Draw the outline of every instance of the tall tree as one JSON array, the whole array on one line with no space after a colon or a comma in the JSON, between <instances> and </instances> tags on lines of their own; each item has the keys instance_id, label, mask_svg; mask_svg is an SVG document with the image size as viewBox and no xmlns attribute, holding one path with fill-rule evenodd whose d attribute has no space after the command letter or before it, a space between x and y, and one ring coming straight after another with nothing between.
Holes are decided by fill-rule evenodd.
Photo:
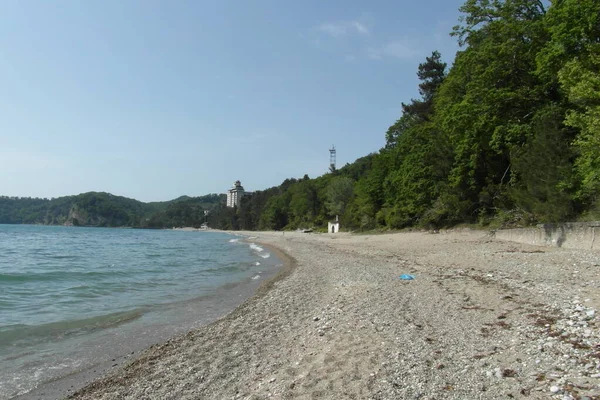
<instances>
[{"instance_id":1,"label":"tall tree","mask_svg":"<svg viewBox=\"0 0 600 400\"><path fill-rule=\"evenodd\" d=\"M433 102L435 94L445 79L447 63L442 62L441 55L438 51L433 51L431 56L427 57L425 62L418 65L417 77L422 81L419 85L419 92L423 98L417 100L413 99L408 104L402 103L402 117L393 125L388 130L386 134L386 148L394 147L397 143L400 136L408 129L412 126L419 123L429 121L433 111Z\"/></svg>"},{"instance_id":2,"label":"tall tree","mask_svg":"<svg viewBox=\"0 0 600 400\"><path fill-rule=\"evenodd\" d=\"M538 57L538 68L541 74L552 76L560 85L566 96L566 105L569 109L564 123L575 130L574 146L578 153L575 164L581 184L577 198L586 204L599 206L600 180L600 35L600 2L593 0L563 0L555 2L548 12L547 24L551 35L551 39Z\"/></svg>"},{"instance_id":3,"label":"tall tree","mask_svg":"<svg viewBox=\"0 0 600 400\"><path fill-rule=\"evenodd\" d=\"M386 137L386 150L390 164L390 171L384 179L385 204L379 216L381 221L387 225L396 228L415 223L420 215L424 212L438 193L436 189L439 182L445 180L449 167L448 161L451 157L451 150L446 146L447 141L432 122L436 95L446 76L446 63L442 62L440 52L434 51L418 68L417 74L420 80L419 89L422 99L412 99L410 104L402 104L402 117L388 129Z\"/></svg>"},{"instance_id":4,"label":"tall tree","mask_svg":"<svg viewBox=\"0 0 600 400\"><path fill-rule=\"evenodd\" d=\"M597 205L600 198L600 43L591 49L587 59L576 59L566 64L560 73L561 82L567 91L571 102L575 104L577 108L569 112L565 122L568 125L580 131L574 143L580 153L575 164L582 182L580 194L581 198Z\"/></svg>"},{"instance_id":5,"label":"tall tree","mask_svg":"<svg viewBox=\"0 0 600 400\"><path fill-rule=\"evenodd\" d=\"M542 2L535 0L469 0L460 8L463 13L462 24L454 28L454 33L466 48L458 53L453 67L439 93L436 123L448 135L455 153L455 159L449 181L452 192L460 196L459 201L467 201L470 205L463 216L467 221L494 212L497 205L506 202L507 184L512 178L511 151L527 142L532 136L532 122L536 112L549 102L536 72L536 54L548 38L543 21L546 10Z\"/></svg>"},{"instance_id":6,"label":"tall tree","mask_svg":"<svg viewBox=\"0 0 600 400\"><path fill-rule=\"evenodd\" d=\"M352 198L354 190L353 186L353 182L349 177L339 176L331 180L327 189L327 200L326 205L329 212L330 216L341 215L345 214L346 207L350 202Z\"/></svg>"}]
</instances>

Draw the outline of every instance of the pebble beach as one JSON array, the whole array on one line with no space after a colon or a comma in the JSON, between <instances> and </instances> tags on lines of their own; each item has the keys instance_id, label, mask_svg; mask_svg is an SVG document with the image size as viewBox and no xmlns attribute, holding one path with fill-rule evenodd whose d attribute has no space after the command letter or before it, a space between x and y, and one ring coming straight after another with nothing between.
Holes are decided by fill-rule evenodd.
<instances>
[{"instance_id":1,"label":"pebble beach","mask_svg":"<svg viewBox=\"0 0 600 400\"><path fill-rule=\"evenodd\" d=\"M538 247L497 240L484 231L459 230L438 233L416 232L375 235L284 233L246 233L258 237L252 241L268 247L286 262L278 276L263 285L254 296L220 320L153 346L125 365L116 367L68 397L72 399L505 399L600 399L600 253L591 251ZM410 274L414 280L400 280L401 274Z\"/></svg>"}]
</instances>

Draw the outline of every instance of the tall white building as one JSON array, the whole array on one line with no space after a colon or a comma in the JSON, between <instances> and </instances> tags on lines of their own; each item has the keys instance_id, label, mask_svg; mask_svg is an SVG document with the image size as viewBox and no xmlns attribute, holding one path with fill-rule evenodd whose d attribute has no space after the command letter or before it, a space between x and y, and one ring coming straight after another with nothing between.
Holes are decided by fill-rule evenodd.
<instances>
[{"instance_id":1,"label":"tall white building","mask_svg":"<svg viewBox=\"0 0 600 400\"><path fill-rule=\"evenodd\" d=\"M240 181L238 180L234 183L232 188L228 190L227 195L227 206L232 208L240 205L241 199L244 193L244 189L241 185Z\"/></svg>"}]
</instances>

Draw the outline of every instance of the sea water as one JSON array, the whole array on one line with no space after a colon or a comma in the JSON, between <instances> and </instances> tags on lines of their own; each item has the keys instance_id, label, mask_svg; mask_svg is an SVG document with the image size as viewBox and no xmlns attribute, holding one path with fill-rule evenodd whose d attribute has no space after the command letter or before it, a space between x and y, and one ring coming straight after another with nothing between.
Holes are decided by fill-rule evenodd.
<instances>
[{"instance_id":1,"label":"sea water","mask_svg":"<svg viewBox=\"0 0 600 400\"><path fill-rule=\"evenodd\" d=\"M26 393L40 385L77 372L99 368L125 354L129 354L220 317L247 298L261 282L275 272L280 265L278 260L262 247L229 234L208 231L146 230L10 225L0 225L0 400Z\"/></svg>"}]
</instances>

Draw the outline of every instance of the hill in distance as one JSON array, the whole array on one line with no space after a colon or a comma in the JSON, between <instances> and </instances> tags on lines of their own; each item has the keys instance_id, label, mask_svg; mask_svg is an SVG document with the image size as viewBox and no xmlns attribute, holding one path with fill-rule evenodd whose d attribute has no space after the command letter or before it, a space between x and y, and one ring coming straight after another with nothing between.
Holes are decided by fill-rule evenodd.
<instances>
[{"instance_id":1,"label":"hill in distance","mask_svg":"<svg viewBox=\"0 0 600 400\"><path fill-rule=\"evenodd\" d=\"M7 224L29 224L108 227L157 228L188 226L200 226L204 221L204 210L210 211L224 201L224 194L211 194L199 197L182 196L170 201L145 203L137 200L102 192L89 192L76 195L49 199L0 196L0 223Z\"/></svg>"}]
</instances>

